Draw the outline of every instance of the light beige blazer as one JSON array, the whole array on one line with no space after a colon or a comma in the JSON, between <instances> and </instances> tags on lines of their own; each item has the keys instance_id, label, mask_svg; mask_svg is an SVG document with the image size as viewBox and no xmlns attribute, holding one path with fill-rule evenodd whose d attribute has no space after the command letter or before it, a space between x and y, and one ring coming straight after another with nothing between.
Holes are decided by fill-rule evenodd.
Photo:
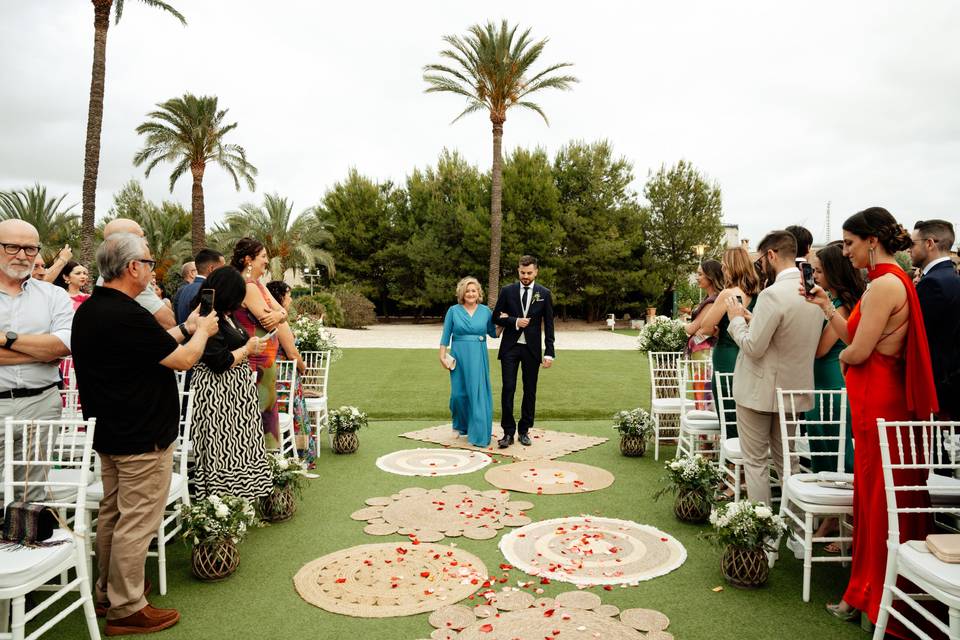
<instances>
[{"instance_id":1,"label":"light beige blazer","mask_svg":"<svg viewBox=\"0 0 960 640\"><path fill-rule=\"evenodd\" d=\"M739 316L730 321L728 332L740 348L736 363L733 384L734 399L738 405L761 412L774 412L778 410L776 391L778 387L787 390L814 390L813 364L824 321L822 311L816 306L805 301L799 293L801 272L794 268L781 272L774 283L760 293L749 323ZM812 394L797 400L797 409L803 412L813 407Z\"/></svg>"}]
</instances>

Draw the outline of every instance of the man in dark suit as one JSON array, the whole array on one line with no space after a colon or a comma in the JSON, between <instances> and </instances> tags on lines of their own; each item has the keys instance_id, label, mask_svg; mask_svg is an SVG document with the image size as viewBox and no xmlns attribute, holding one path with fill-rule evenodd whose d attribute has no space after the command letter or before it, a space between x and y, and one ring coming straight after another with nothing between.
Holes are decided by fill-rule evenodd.
<instances>
[{"instance_id":1,"label":"man in dark suit","mask_svg":"<svg viewBox=\"0 0 960 640\"><path fill-rule=\"evenodd\" d=\"M921 270L921 275L916 287L923 315L931 356L934 378L941 410L937 417L941 419L960 419L960 344L960 280L950 256L950 250L956 240L952 223L942 220L917 221L913 234L911 257L914 266Z\"/></svg>"},{"instance_id":2,"label":"man in dark suit","mask_svg":"<svg viewBox=\"0 0 960 640\"><path fill-rule=\"evenodd\" d=\"M202 287L205 280L211 272L225 265L224 255L214 250L205 248L199 251L194 261L196 269L196 275L193 281L180 289L177 294L176 315L178 323L183 322L188 318L193 309L190 304Z\"/></svg>"},{"instance_id":3,"label":"man in dark suit","mask_svg":"<svg viewBox=\"0 0 960 640\"><path fill-rule=\"evenodd\" d=\"M520 281L502 288L493 313L494 322L504 328L498 355L501 365L502 374L501 423L505 435L498 442L499 448L506 448L514 442L514 433L519 432L518 441L528 447L531 443L528 433L534 422L538 376L541 363L544 368L551 368L554 357L554 325L551 293L548 289L535 283L538 272L538 264L536 258L526 255L520 258L518 272ZM523 392L519 425L515 422L513 411L518 369L522 369Z\"/></svg>"}]
</instances>

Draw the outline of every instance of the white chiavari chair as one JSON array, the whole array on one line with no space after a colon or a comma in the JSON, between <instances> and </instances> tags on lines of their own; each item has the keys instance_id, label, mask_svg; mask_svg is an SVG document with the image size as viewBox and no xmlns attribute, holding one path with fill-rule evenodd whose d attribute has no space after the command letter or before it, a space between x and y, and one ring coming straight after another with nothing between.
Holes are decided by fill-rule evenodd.
<instances>
[{"instance_id":1,"label":"white chiavari chair","mask_svg":"<svg viewBox=\"0 0 960 640\"><path fill-rule=\"evenodd\" d=\"M294 413L294 405L297 381L297 370L295 361L287 360L276 360L276 386L280 439L280 453L286 457L299 457L296 441Z\"/></svg>"},{"instance_id":2,"label":"white chiavari chair","mask_svg":"<svg viewBox=\"0 0 960 640\"><path fill-rule=\"evenodd\" d=\"M739 437L729 437L731 432L735 433L737 422L736 406L733 397L733 373L716 373L714 378L717 412L720 419L720 447L719 466L724 475L723 480L725 486L733 492L733 501L739 501L741 496L743 458Z\"/></svg>"},{"instance_id":3,"label":"white chiavari chair","mask_svg":"<svg viewBox=\"0 0 960 640\"><path fill-rule=\"evenodd\" d=\"M655 460L659 459L660 442L672 444L677 442L681 401L679 387L677 360L683 356L682 352L676 352L648 352L648 359L650 374L651 398L651 412L654 422L654 454Z\"/></svg>"},{"instance_id":4,"label":"white chiavari chair","mask_svg":"<svg viewBox=\"0 0 960 640\"><path fill-rule=\"evenodd\" d=\"M677 366L681 401L680 406L680 427L677 454L692 456L698 454L711 458L716 455L720 437L720 419L715 409L712 377L713 379L712 363L708 360L690 360L681 358L677 360Z\"/></svg>"},{"instance_id":5,"label":"white chiavari chair","mask_svg":"<svg viewBox=\"0 0 960 640\"><path fill-rule=\"evenodd\" d=\"M315 433L317 444L317 455L320 455L320 432L327 429L331 447L332 447L333 435L327 427L329 409L328 404L328 389L331 352L327 351L307 351L300 353L306 365L306 371L298 378L304 393L306 409Z\"/></svg>"}]
</instances>

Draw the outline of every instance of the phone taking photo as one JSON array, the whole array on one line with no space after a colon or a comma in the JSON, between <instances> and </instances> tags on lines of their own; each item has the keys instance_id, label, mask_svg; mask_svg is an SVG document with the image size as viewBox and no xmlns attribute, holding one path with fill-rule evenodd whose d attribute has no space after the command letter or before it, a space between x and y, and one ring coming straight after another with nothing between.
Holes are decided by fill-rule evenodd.
<instances>
[{"instance_id":1,"label":"phone taking photo","mask_svg":"<svg viewBox=\"0 0 960 640\"><path fill-rule=\"evenodd\" d=\"M214 308L215 290L210 288L201 289L200 297L199 316L206 316L210 314Z\"/></svg>"},{"instance_id":2,"label":"phone taking photo","mask_svg":"<svg viewBox=\"0 0 960 640\"><path fill-rule=\"evenodd\" d=\"M263 340L269 340L273 338L276 334L277 333L277 329L276 328L271 331L267 333L263 336L262 337Z\"/></svg>"},{"instance_id":3,"label":"phone taking photo","mask_svg":"<svg viewBox=\"0 0 960 640\"><path fill-rule=\"evenodd\" d=\"M736 295L735 297L738 303L742 306L743 304L743 299L741 295Z\"/></svg>"},{"instance_id":4,"label":"phone taking photo","mask_svg":"<svg viewBox=\"0 0 960 640\"><path fill-rule=\"evenodd\" d=\"M816 285L814 274L814 270L811 264L807 262L802 262L800 265L805 295L809 297L811 294L812 290Z\"/></svg>"}]
</instances>

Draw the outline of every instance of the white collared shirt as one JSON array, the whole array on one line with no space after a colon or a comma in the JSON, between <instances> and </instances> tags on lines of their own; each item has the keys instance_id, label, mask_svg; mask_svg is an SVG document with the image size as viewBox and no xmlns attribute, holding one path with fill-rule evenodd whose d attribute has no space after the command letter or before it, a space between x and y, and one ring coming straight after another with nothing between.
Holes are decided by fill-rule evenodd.
<instances>
[{"instance_id":1,"label":"white collared shirt","mask_svg":"<svg viewBox=\"0 0 960 640\"><path fill-rule=\"evenodd\" d=\"M13 296L0 290L0 330L1 346L6 340L3 334L10 331L25 335L39 335L48 334L56 336L69 350L74 312L72 302L65 289L44 281L29 278L22 283L20 295ZM0 392L15 389L36 389L60 382L58 361L53 363L33 363L18 365L0 365Z\"/></svg>"},{"instance_id":2,"label":"white collared shirt","mask_svg":"<svg viewBox=\"0 0 960 640\"><path fill-rule=\"evenodd\" d=\"M535 287L535 281L531 281L531 283L525 287L521 281L520 286L520 298L523 316L521 317L527 317L532 304L534 285ZM523 306L523 297L524 288L529 288L526 306ZM518 344L526 344L525 334L521 331L520 336L517 341ZM520 330L519 326L515 327Z\"/></svg>"},{"instance_id":3,"label":"white collared shirt","mask_svg":"<svg viewBox=\"0 0 960 640\"><path fill-rule=\"evenodd\" d=\"M932 261L923 269L922 274L924 276L936 265L942 262L951 260L950 256L945 256Z\"/></svg>"},{"instance_id":4,"label":"white collared shirt","mask_svg":"<svg viewBox=\"0 0 960 640\"><path fill-rule=\"evenodd\" d=\"M152 315L155 315L164 305L163 301L159 298L153 290L152 285L148 284L141 293L136 296L135 300ZM101 275L96 282L96 286L103 286L104 281Z\"/></svg>"}]
</instances>

